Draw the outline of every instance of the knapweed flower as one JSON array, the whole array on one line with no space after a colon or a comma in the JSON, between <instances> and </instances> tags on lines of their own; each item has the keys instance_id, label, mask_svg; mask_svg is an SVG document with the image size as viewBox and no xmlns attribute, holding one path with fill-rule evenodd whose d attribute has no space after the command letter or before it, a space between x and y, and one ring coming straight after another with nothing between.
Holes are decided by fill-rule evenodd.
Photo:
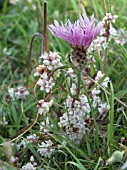
<instances>
[{"instance_id":1,"label":"knapweed flower","mask_svg":"<svg viewBox=\"0 0 127 170\"><path fill-rule=\"evenodd\" d=\"M73 25L70 21L69 19L65 24L65 26L61 21L61 26L55 19L54 24L49 25L49 28L51 32L54 35L64 40L65 41L69 42L72 45L70 46L76 47L74 46L83 47L85 49L87 49L91 43L96 37L99 33L101 28L101 25L99 24L95 27L94 21L95 21L94 15L92 15L90 21L87 16L83 15L81 15L79 20L75 21Z\"/></svg>"},{"instance_id":2,"label":"knapweed flower","mask_svg":"<svg viewBox=\"0 0 127 170\"><path fill-rule=\"evenodd\" d=\"M73 50L71 54L70 58L72 62L75 66L78 66L78 64L84 64L85 61L87 61L86 56L87 50L90 45L95 38L96 38L99 33L101 28L101 24L100 23L95 26L95 22L94 13L91 17L90 21L87 16L83 15L79 17L81 18L73 23L70 22L70 20L67 20L66 24L65 22L65 26L61 21L59 25L59 22L55 20L54 22L54 26L53 24L49 25L49 29L53 35L54 35L64 40L65 41L69 42Z\"/></svg>"}]
</instances>

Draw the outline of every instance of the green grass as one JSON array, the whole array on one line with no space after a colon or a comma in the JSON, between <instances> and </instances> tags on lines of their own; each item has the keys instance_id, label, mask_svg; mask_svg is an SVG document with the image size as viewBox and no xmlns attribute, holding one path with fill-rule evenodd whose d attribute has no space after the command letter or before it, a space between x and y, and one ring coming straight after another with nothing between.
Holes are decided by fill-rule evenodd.
<instances>
[{"instance_id":1,"label":"green grass","mask_svg":"<svg viewBox=\"0 0 127 170\"><path fill-rule=\"evenodd\" d=\"M58 85L61 84L70 94L70 83L72 80L65 75L69 63L67 55L71 49L69 44L55 37L48 31L48 43L49 51L57 51L61 54L63 63L68 65L61 71L62 76L57 80L59 84L57 84L53 90L53 92L55 103L51 110L49 115L50 121L53 127L45 127L51 132L48 134L39 136L39 140L32 143L27 142L26 137L30 134L34 134L39 135L39 127L40 123L46 117L40 116L35 124L29 128L35 120L37 113L37 105L33 90L37 79L34 75L35 69L38 65L39 59L42 49L42 42L37 38L35 39L33 45L31 59L31 74L27 85L28 68L28 57L31 38L38 30L43 34L43 0L37 0L38 6L38 16L36 10L32 9L32 5L36 5L35 1L29 4L26 0L22 0L15 6L8 4L8 1L4 1L3 8L0 9L0 99L0 122L5 115L8 124L4 126L0 124L0 166L5 165L7 170L16 168L10 164L5 152L8 152L8 150L3 151L2 143L12 139L16 136L16 140L13 141L13 155L19 154L21 166L29 162L30 155L33 155L38 163L38 169L43 168L47 170L78 170L119 169L122 163L118 164L116 163L110 166L106 166L106 161L115 150L120 150L118 143L120 143L121 138L125 137L123 144L127 147L127 108L122 105L116 98L127 105L127 44L122 47L116 44L112 41L110 45L111 48L104 52L105 59L105 63L101 61L100 56L95 53L95 58L98 70L103 70L106 76L102 78L99 83L101 84L105 77L109 76L111 80L110 86L107 90L110 94L106 93L102 88L102 99L110 103L110 111L105 118L110 120L103 124L103 117L101 118L99 124L96 119L96 111L92 108L90 99L89 101L93 120L93 125L88 123L87 125L90 129L90 133L86 133L79 147L74 144L63 131L60 131L58 124L59 119L57 114L62 114L66 109L62 104L65 100L68 94ZM114 25L115 29L124 29L126 34L121 36L127 39L127 13L126 9L127 3L125 0L105 0L106 6L105 8L102 0L87 0L87 4L85 7L86 12L90 17L94 12L96 18L100 20L104 17L106 11L119 16ZM65 22L68 18L72 21L78 18L81 11L80 0L56 1L58 0L48 0L48 24L53 23L54 19ZM8 95L8 87L16 87L25 83L31 95L25 100L11 100ZM52 154L50 158L42 158L37 151L37 144L48 139L53 141L53 147L57 149ZM27 148L23 149L21 153L16 151L16 146L21 139L25 139ZM39 88L36 89L37 97L39 100L45 96L44 92L39 91ZM78 71L76 73L79 79L79 83L83 85L83 81ZM86 87L83 87L84 94L88 95L89 91L86 90ZM22 136L22 129L25 128L26 133ZM29 8L25 12L23 7ZM62 149L57 148L58 143ZM96 83L92 88L97 87ZM67 145L62 142L65 140ZM8 162L9 166L5 164ZM91 74L94 74L94 70Z\"/></svg>"}]
</instances>

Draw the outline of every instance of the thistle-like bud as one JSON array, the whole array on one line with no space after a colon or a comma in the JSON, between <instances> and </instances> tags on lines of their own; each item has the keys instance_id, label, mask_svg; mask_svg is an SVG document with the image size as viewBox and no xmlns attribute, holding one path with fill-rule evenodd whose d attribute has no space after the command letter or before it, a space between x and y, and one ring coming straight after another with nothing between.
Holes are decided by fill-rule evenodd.
<instances>
[{"instance_id":1,"label":"thistle-like bud","mask_svg":"<svg viewBox=\"0 0 127 170\"><path fill-rule=\"evenodd\" d=\"M108 165L110 165L116 162L120 162L123 158L124 151L120 152L122 151L115 151L110 158L106 161L106 165L110 164Z\"/></svg>"}]
</instances>

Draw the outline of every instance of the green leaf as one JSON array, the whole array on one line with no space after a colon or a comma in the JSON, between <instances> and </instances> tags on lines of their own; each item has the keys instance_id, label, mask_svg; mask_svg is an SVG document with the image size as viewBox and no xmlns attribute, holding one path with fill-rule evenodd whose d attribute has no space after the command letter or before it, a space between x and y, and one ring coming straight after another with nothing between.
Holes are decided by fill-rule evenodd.
<instances>
[{"instance_id":1,"label":"green leaf","mask_svg":"<svg viewBox=\"0 0 127 170\"><path fill-rule=\"evenodd\" d=\"M86 170L86 168L81 166L81 165L75 162L69 161L65 163L68 164L72 164L78 168L80 170Z\"/></svg>"},{"instance_id":2,"label":"green leaf","mask_svg":"<svg viewBox=\"0 0 127 170\"><path fill-rule=\"evenodd\" d=\"M16 125L18 122L18 116L15 105L14 104L13 102L11 106L11 111L13 119Z\"/></svg>"},{"instance_id":3,"label":"green leaf","mask_svg":"<svg viewBox=\"0 0 127 170\"><path fill-rule=\"evenodd\" d=\"M90 63L90 74L92 78L95 74L96 73L95 68L93 63Z\"/></svg>"},{"instance_id":4,"label":"green leaf","mask_svg":"<svg viewBox=\"0 0 127 170\"><path fill-rule=\"evenodd\" d=\"M127 95L127 89L120 91L117 93L115 95L116 98L119 98L125 95L126 93Z\"/></svg>"},{"instance_id":5,"label":"green leaf","mask_svg":"<svg viewBox=\"0 0 127 170\"><path fill-rule=\"evenodd\" d=\"M111 92L110 101L110 116L108 117L110 117L109 132L109 138L110 152L110 157L112 155L113 147L114 132L114 127L113 129L114 123L114 91L112 83L110 81L110 94Z\"/></svg>"},{"instance_id":6,"label":"green leaf","mask_svg":"<svg viewBox=\"0 0 127 170\"><path fill-rule=\"evenodd\" d=\"M25 141L27 146L38 160L40 161L38 162L41 162L41 158L34 148L31 143L29 143L26 139Z\"/></svg>"}]
</instances>

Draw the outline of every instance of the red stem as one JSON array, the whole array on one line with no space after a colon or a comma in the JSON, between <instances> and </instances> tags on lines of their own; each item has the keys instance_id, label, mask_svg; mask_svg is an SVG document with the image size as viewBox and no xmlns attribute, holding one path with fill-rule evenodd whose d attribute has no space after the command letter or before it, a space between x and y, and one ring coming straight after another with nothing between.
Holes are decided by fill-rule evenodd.
<instances>
[{"instance_id":1,"label":"red stem","mask_svg":"<svg viewBox=\"0 0 127 170\"><path fill-rule=\"evenodd\" d=\"M47 38L47 3L48 2L44 1L44 51L48 52Z\"/></svg>"}]
</instances>

